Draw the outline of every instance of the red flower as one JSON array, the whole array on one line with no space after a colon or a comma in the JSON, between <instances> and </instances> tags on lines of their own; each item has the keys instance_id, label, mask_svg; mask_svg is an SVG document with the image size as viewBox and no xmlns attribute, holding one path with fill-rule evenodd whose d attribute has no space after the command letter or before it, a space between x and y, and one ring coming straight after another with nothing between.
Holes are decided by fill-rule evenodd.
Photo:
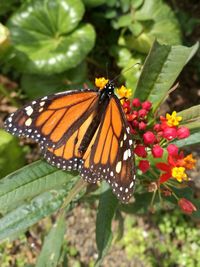
<instances>
[{"instance_id":1,"label":"red flower","mask_svg":"<svg viewBox=\"0 0 200 267\"><path fill-rule=\"evenodd\" d=\"M174 168L178 167L182 167L184 164L184 155L182 151L180 154L174 155L173 156L171 155L168 156L168 164L163 162L160 162L156 164L156 167L162 171L165 172L160 176L159 181L161 183L163 183L170 179L172 176L172 172ZM174 178L179 181L177 177L175 175Z\"/></svg>"},{"instance_id":2,"label":"red flower","mask_svg":"<svg viewBox=\"0 0 200 267\"><path fill-rule=\"evenodd\" d=\"M188 200L184 198L180 198L182 199L179 199L178 204L182 211L187 214L192 214L193 212L197 211L197 209L194 205L193 203Z\"/></svg>"},{"instance_id":3,"label":"red flower","mask_svg":"<svg viewBox=\"0 0 200 267\"><path fill-rule=\"evenodd\" d=\"M137 145L134 150L135 154L140 157L145 158L147 156L146 147L143 145Z\"/></svg>"},{"instance_id":4,"label":"red flower","mask_svg":"<svg viewBox=\"0 0 200 267\"><path fill-rule=\"evenodd\" d=\"M157 144L153 146L152 150L152 154L154 158L158 158L162 157L164 151L162 147L159 145Z\"/></svg>"},{"instance_id":5,"label":"red flower","mask_svg":"<svg viewBox=\"0 0 200 267\"><path fill-rule=\"evenodd\" d=\"M190 132L188 128L184 126L180 126L182 127L179 127L177 131L177 135L178 139L182 139L187 138L190 134Z\"/></svg>"},{"instance_id":6,"label":"red flower","mask_svg":"<svg viewBox=\"0 0 200 267\"><path fill-rule=\"evenodd\" d=\"M150 167L150 164L148 160L140 160L138 167L143 173L147 172Z\"/></svg>"},{"instance_id":7,"label":"red flower","mask_svg":"<svg viewBox=\"0 0 200 267\"><path fill-rule=\"evenodd\" d=\"M128 114L126 115L127 121L133 121L137 116L133 114Z\"/></svg>"},{"instance_id":8,"label":"red flower","mask_svg":"<svg viewBox=\"0 0 200 267\"><path fill-rule=\"evenodd\" d=\"M143 139L145 144L150 145L148 144L153 144L156 140L156 138L153 132L149 131L148 130L145 134L144 132Z\"/></svg>"},{"instance_id":9,"label":"red flower","mask_svg":"<svg viewBox=\"0 0 200 267\"><path fill-rule=\"evenodd\" d=\"M171 140L177 137L177 131L175 127L166 127L163 131L163 132L162 136L168 140Z\"/></svg>"},{"instance_id":10,"label":"red flower","mask_svg":"<svg viewBox=\"0 0 200 267\"><path fill-rule=\"evenodd\" d=\"M139 99L138 98L134 98L132 101L132 106L135 107L140 107L141 105L141 103Z\"/></svg>"},{"instance_id":11,"label":"red flower","mask_svg":"<svg viewBox=\"0 0 200 267\"><path fill-rule=\"evenodd\" d=\"M148 111L151 109L152 105L152 103L151 102L147 100L148 101L144 101L142 104L142 108L147 110Z\"/></svg>"},{"instance_id":12,"label":"red flower","mask_svg":"<svg viewBox=\"0 0 200 267\"><path fill-rule=\"evenodd\" d=\"M170 144L169 146L168 144L167 150L169 155L174 156L178 155L178 147L176 145L172 144Z\"/></svg>"},{"instance_id":13,"label":"red flower","mask_svg":"<svg viewBox=\"0 0 200 267\"><path fill-rule=\"evenodd\" d=\"M172 166L172 165L161 162L159 163L158 164L157 162L156 167L159 169L164 172L160 177L159 180L160 183L163 183L170 179L172 175L172 168L175 166Z\"/></svg>"}]
</instances>

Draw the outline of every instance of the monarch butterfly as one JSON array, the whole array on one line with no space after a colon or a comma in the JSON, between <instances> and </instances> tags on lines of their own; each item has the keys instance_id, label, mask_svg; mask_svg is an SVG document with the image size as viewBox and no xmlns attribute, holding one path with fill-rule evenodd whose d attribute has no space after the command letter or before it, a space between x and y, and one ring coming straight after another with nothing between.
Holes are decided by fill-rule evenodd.
<instances>
[{"instance_id":1,"label":"monarch butterfly","mask_svg":"<svg viewBox=\"0 0 200 267\"><path fill-rule=\"evenodd\" d=\"M128 124L119 99L114 93L114 86L112 82L101 78L103 82L99 89L84 89L61 92L40 98L29 103L9 116L5 122L5 127L8 132L18 136L25 136L31 138L39 143L41 151L44 157L50 164L55 166L64 170L78 170L82 178L90 183L95 183L100 180L105 179L110 185L114 193L122 202L128 202L131 196L135 182L134 166L133 143Z\"/></svg>"}]
</instances>

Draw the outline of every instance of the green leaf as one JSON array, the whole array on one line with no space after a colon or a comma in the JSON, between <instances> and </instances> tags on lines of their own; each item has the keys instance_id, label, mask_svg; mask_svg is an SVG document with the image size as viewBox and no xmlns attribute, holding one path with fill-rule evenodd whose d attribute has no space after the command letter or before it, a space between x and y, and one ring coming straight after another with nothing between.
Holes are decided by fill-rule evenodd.
<instances>
[{"instance_id":1,"label":"green leaf","mask_svg":"<svg viewBox=\"0 0 200 267\"><path fill-rule=\"evenodd\" d=\"M194 133L193 133L188 137L184 139L173 141L172 143L177 145L179 147L184 147L193 145L197 145L200 144L200 132L196 132Z\"/></svg>"},{"instance_id":2,"label":"green leaf","mask_svg":"<svg viewBox=\"0 0 200 267\"><path fill-rule=\"evenodd\" d=\"M109 248L111 244L112 238L111 224L118 204L118 201L109 188L107 191L102 194L100 198L96 222L96 240L98 252L98 259L96 263L95 267L100 266L101 263Z\"/></svg>"},{"instance_id":3,"label":"green leaf","mask_svg":"<svg viewBox=\"0 0 200 267\"><path fill-rule=\"evenodd\" d=\"M16 7L18 3L19 5L18 0L7 0L5 1L1 1L0 4L0 16L4 15L8 12L10 12L14 10Z\"/></svg>"},{"instance_id":4,"label":"green leaf","mask_svg":"<svg viewBox=\"0 0 200 267\"><path fill-rule=\"evenodd\" d=\"M154 23L152 27L148 30L147 31L147 35L148 33L150 39L154 40L155 36L160 43L165 44L173 45L182 43L181 42L181 32L179 24L177 19L174 13L170 7L161 0L145 0L143 5L140 9L135 12L135 19L141 21L145 21L152 20ZM147 24L146 29L148 29L148 25ZM171 34L166 34L169 33Z\"/></svg>"},{"instance_id":5,"label":"green leaf","mask_svg":"<svg viewBox=\"0 0 200 267\"><path fill-rule=\"evenodd\" d=\"M135 193L134 195L135 201L133 203L127 204L121 204L119 208L120 208L120 210L129 214L143 214L147 213L151 202L152 197L152 193L146 192L148 193L144 192L146 193Z\"/></svg>"},{"instance_id":6,"label":"green leaf","mask_svg":"<svg viewBox=\"0 0 200 267\"><path fill-rule=\"evenodd\" d=\"M198 43L191 47L190 48L182 46L175 46L161 45L157 42L155 42L145 62L142 73L139 79L135 93L134 97L138 97L142 101L147 100L147 99L153 103L153 110L155 111L163 101L166 97L170 88L173 84L181 71L190 58L194 55L198 48Z\"/></svg>"},{"instance_id":7,"label":"green leaf","mask_svg":"<svg viewBox=\"0 0 200 267\"><path fill-rule=\"evenodd\" d=\"M6 238L11 238L14 234L15 238L17 234L26 231L27 228L36 223L43 218L51 214L57 210L62 205L63 199L68 193L69 189L55 189L44 193L36 197L28 204L24 204L7 214L2 218L0 220L0 240L4 240Z\"/></svg>"},{"instance_id":8,"label":"green leaf","mask_svg":"<svg viewBox=\"0 0 200 267\"><path fill-rule=\"evenodd\" d=\"M62 246L64 239L65 229L66 223L63 217L59 217L57 221L53 226L49 233L46 237L40 254L37 261L36 266L37 267L57 267L61 252Z\"/></svg>"},{"instance_id":9,"label":"green leaf","mask_svg":"<svg viewBox=\"0 0 200 267\"><path fill-rule=\"evenodd\" d=\"M114 45L110 47L110 53L115 57L117 65L121 68L122 68L121 73L126 82L126 86L127 88L131 88L133 94L136 87L137 82L141 72L141 65L143 61L143 56L134 55L134 57L131 53L127 48Z\"/></svg>"},{"instance_id":10,"label":"green leaf","mask_svg":"<svg viewBox=\"0 0 200 267\"><path fill-rule=\"evenodd\" d=\"M200 131L200 105L197 105L182 111L177 114L177 116L181 116L182 118L181 125L183 125L189 128L191 132L195 132Z\"/></svg>"},{"instance_id":11,"label":"green leaf","mask_svg":"<svg viewBox=\"0 0 200 267\"><path fill-rule=\"evenodd\" d=\"M127 15L123 15L120 17L119 18L115 23L113 21L113 26L116 30L117 29L128 26L130 25L132 21L132 17L131 14L125 14Z\"/></svg>"},{"instance_id":12,"label":"green leaf","mask_svg":"<svg viewBox=\"0 0 200 267\"><path fill-rule=\"evenodd\" d=\"M1 129L0 130L0 178L2 178L9 173L10 173L21 167L25 164L25 161L24 154L21 147L19 146L18 141L17 139L5 131Z\"/></svg>"},{"instance_id":13,"label":"green leaf","mask_svg":"<svg viewBox=\"0 0 200 267\"><path fill-rule=\"evenodd\" d=\"M20 204L28 201L34 197L44 192L55 188L59 186L65 186L66 183L69 187L79 176L76 174L60 170L52 166L45 162L41 161L36 162L31 164L7 176L0 181L0 213L4 214L16 207Z\"/></svg>"},{"instance_id":14,"label":"green leaf","mask_svg":"<svg viewBox=\"0 0 200 267\"><path fill-rule=\"evenodd\" d=\"M11 33L11 38L16 51L16 57L13 63L20 71L37 74L48 74L59 73L77 66L85 57L92 48L94 44L95 35L93 27L88 24L83 24L79 25L84 13L84 6L80 0L47 0L37 0L24 4L11 18L8 23Z\"/></svg>"},{"instance_id":15,"label":"green leaf","mask_svg":"<svg viewBox=\"0 0 200 267\"><path fill-rule=\"evenodd\" d=\"M174 45L181 44L181 32L179 24L174 13L168 5L161 0L145 0L142 5L140 9L136 8L132 14L132 24L129 25L129 29L132 34L130 34L126 31L120 36L119 42L121 45L125 45L128 49L137 51L144 54L148 53L153 42L157 39L160 43L165 44ZM141 26L137 26L138 22Z\"/></svg>"},{"instance_id":16,"label":"green leaf","mask_svg":"<svg viewBox=\"0 0 200 267\"><path fill-rule=\"evenodd\" d=\"M66 72L58 74L47 76L42 75L38 75L24 74L22 77L21 82L21 86L23 90L30 99L34 99L42 96L57 92L62 91L69 89L77 89L83 86L83 83L87 82L86 76L87 76L86 64L82 63L75 68L74 68Z\"/></svg>"}]
</instances>

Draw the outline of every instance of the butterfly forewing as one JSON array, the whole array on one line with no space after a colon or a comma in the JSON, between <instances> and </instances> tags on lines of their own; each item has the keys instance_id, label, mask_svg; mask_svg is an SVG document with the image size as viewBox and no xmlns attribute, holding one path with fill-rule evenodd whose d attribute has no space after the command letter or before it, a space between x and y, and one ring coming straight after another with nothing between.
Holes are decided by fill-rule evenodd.
<instances>
[{"instance_id":1,"label":"butterfly forewing","mask_svg":"<svg viewBox=\"0 0 200 267\"><path fill-rule=\"evenodd\" d=\"M33 139L46 147L58 147L65 143L66 139L76 131L79 127L96 108L97 104L98 94L96 90L89 90L85 90L69 91L48 96L39 99L35 101L33 101L9 116L5 122L5 128L14 135L21 136L25 136Z\"/></svg>"}]
</instances>

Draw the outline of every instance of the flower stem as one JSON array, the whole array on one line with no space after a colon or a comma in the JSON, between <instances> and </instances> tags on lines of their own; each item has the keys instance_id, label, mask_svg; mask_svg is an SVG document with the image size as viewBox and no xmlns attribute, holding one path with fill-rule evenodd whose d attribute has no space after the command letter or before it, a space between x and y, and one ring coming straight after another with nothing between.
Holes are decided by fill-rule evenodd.
<instances>
[{"instance_id":1,"label":"flower stem","mask_svg":"<svg viewBox=\"0 0 200 267\"><path fill-rule=\"evenodd\" d=\"M153 193L152 199L151 200L150 207L153 208L153 205L155 198L157 190L156 189Z\"/></svg>"},{"instance_id":2,"label":"flower stem","mask_svg":"<svg viewBox=\"0 0 200 267\"><path fill-rule=\"evenodd\" d=\"M87 186L87 181L86 183L83 179L79 179L74 186L70 192L65 199L58 213L59 218L60 217L62 216L64 212L66 207L72 200L81 190Z\"/></svg>"}]
</instances>

